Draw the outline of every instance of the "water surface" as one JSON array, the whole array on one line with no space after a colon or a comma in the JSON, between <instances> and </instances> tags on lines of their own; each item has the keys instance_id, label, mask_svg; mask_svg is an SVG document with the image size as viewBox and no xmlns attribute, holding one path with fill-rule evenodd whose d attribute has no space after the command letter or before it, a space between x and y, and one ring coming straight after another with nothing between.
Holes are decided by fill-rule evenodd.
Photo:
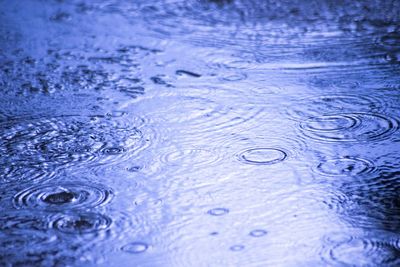
<instances>
[{"instance_id":1,"label":"water surface","mask_svg":"<svg viewBox=\"0 0 400 267\"><path fill-rule=\"evenodd\" d=\"M116 1L112 0L80 1L8 1L2 0L0 7L0 266L400 266L400 200L398 194L400 187L400 16L400 4L395 1L318 1L198 0Z\"/></svg>"}]
</instances>

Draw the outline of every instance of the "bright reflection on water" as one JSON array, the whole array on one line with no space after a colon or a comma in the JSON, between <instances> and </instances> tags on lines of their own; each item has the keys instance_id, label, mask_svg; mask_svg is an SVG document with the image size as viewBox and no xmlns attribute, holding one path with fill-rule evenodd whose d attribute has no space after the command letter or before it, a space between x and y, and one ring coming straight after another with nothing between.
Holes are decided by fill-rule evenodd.
<instances>
[{"instance_id":1,"label":"bright reflection on water","mask_svg":"<svg viewBox=\"0 0 400 267\"><path fill-rule=\"evenodd\" d=\"M0 266L381 266L400 266L400 260L400 123L400 6L398 1L324 1L196 0L118 1L114 0L82 1L2 1L0 7Z\"/></svg>"}]
</instances>

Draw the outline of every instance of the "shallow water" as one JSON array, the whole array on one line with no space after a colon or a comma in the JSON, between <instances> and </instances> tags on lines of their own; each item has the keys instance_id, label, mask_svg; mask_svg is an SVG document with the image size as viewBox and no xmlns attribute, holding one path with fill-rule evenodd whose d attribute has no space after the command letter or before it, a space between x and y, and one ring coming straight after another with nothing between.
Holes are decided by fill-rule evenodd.
<instances>
[{"instance_id":1,"label":"shallow water","mask_svg":"<svg viewBox=\"0 0 400 267\"><path fill-rule=\"evenodd\" d=\"M400 3L395 1L289 1L228 0L86 1L2 1L0 7L0 262L3 266L400 266L400 130Z\"/></svg>"}]
</instances>

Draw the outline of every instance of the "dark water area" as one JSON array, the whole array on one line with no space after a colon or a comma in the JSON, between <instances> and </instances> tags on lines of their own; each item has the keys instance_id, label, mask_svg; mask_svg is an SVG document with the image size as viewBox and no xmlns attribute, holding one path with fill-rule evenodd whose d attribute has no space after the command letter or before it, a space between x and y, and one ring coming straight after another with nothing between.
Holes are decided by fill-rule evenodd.
<instances>
[{"instance_id":1,"label":"dark water area","mask_svg":"<svg viewBox=\"0 0 400 267\"><path fill-rule=\"evenodd\" d=\"M346 1L177 0L135 1L26 0L0 1L0 266L342 266L400 266L400 1Z\"/></svg>"}]
</instances>

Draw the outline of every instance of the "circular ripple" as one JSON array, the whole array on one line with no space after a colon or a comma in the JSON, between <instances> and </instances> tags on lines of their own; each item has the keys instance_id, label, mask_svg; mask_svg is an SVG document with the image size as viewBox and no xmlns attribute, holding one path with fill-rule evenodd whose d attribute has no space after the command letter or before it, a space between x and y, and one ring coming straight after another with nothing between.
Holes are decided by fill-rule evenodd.
<instances>
[{"instance_id":1,"label":"circular ripple","mask_svg":"<svg viewBox=\"0 0 400 267\"><path fill-rule=\"evenodd\" d=\"M288 154L288 153L283 150L274 148L251 148L253 149L248 149L239 153L237 156L238 160L242 162L247 164L258 165L269 165L278 163L283 161L287 158Z\"/></svg>"},{"instance_id":2,"label":"circular ripple","mask_svg":"<svg viewBox=\"0 0 400 267\"><path fill-rule=\"evenodd\" d=\"M15 233L17 234L21 232L29 230L40 231L45 231L47 228L48 217L47 214L36 213L34 214L29 211L15 211L11 212L2 212L2 215L0 217L0 232L5 233Z\"/></svg>"},{"instance_id":3,"label":"circular ripple","mask_svg":"<svg viewBox=\"0 0 400 267\"><path fill-rule=\"evenodd\" d=\"M300 128L304 136L318 141L331 142L363 142L379 140L385 140L398 129L398 121L388 116L370 113L349 113L351 114L330 115L311 118L300 124Z\"/></svg>"},{"instance_id":4,"label":"circular ripple","mask_svg":"<svg viewBox=\"0 0 400 267\"><path fill-rule=\"evenodd\" d=\"M345 176L349 175L351 176L369 173L373 171L375 168L374 164L370 161L364 159L353 157L344 157L340 158L329 159L324 161L318 164L315 169L319 173L324 175L333 176Z\"/></svg>"},{"instance_id":5,"label":"circular ripple","mask_svg":"<svg viewBox=\"0 0 400 267\"><path fill-rule=\"evenodd\" d=\"M230 250L236 252L244 250L245 246L243 245L234 245L230 247Z\"/></svg>"},{"instance_id":6,"label":"circular ripple","mask_svg":"<svg viewBox=\"0 0 400 267\"><path fill-rule=\"evenodd\" d=\"M173 147L168 150L171 150L167 152L162 156L161 161L166 164L171 165L188 166L192 168L195 167L210 166L219 162L221 158L217 151L207 150L209 149L195 148L181 149Z\"/></svg>"},{"instance_id":7,"label":"circular ripple","mask_svg":"<svg viewBox=\"0 0 400 267\"><path fill-rule=\"evenodd\" d=\"M35 186L24 190L15 195L14 200L14 205L18 208L27 207L48 210L59 210L83 208L89 208L104 204L108 202L112 199L113 194L111 190L95 184L87 185L79 183L62 183L60 184L54 184Z\"/></svg>"},{"instance_id":8,"label":"circular ripple","mask_svg":"<svg viewBox=\"0 0 400 267\"><path fill-rule=\"evenodd\" d=\"M322 115L328 115L357 112L370 112L381 111L386 106L381 101L372 97L368 96L340 95L328 95L324 96L313 97L294 101L289 104L285 111L290 118L298 121L302 121L305 119L316 118Z\"/></svg>"},{"instance_id":9,"label":"circular ripple","mask_svg":"<svg viewBox=\"0 0 400 267\"><path fill-rule=\"evenodd\" d=\"M383 46L390 49L400 49L400 34L398 33L393 32L383 36L382 36L379 43Z\"/></svg>"},{"instance_id":10,"label":"circular ripple","mask_svg":"<svg viewBox=\"0 0 400 267\"><path fill-rule=\"evenodd\" d=\"M105 230L109 228L112 222L112 220L107 216L95 213L79 213L75 214L58 214L53 220L50 224L50 228L56 229L64 233L71 234L81 234L94 233Z\"/></svg>"},{"instance_id":11,"label":"circular ripple","mask_svg":"<svg viewBox=\"0 0 400 267\"><path fill-rule=\"evenodd\" d=\"M229 209L225 208L216 208L212 209L207 212L209 215L216 216L221 216L225 215L229 213Z\"/></svg>"},{"instance_id":12,"label":"circular ripple","mask_svg":"<svg viewBox=\"0 0 400 267\"><path fill-rule=\"evenodd\" d=\"M351 238L334 243L328 244L322 256L327 261L330 263L339 264L347 266L353 266L356 261L359 266L398 266L400 263L400 248L397 240L380 240L361 237L351 237Z\"/></svg>"},{"instance_id":13,"label":"circular ripple","mask_svg":"<svg viewBox=\"0 0 400 267\"><path fill-rule=\"evenodd\" d=\"M261 114L262 107L243 105L228 106L226 101L216 101L202 97L186 96L159 96L143 100L138 103L138 108L143 109L143 113L146 113L153 121L164 124L168 124L178 129L183 133L194 134L204 134L238 126L255 120L256 117Z\"/></svg>"},{"instance_id":14,"label":"circular ripple","mask_svg":"<svg viewBox=\"0 0 400 267\"><path fill-rule=\"evenodd\" d=\"M261 237L267 235L268 232L266 230L260 229L254 229L256 230L252 230L249 234L250 236L255 237Z\"/></svg>"},{"instance_id":15,"label":"circular ripple","mask_svg":"<svg viewBox=\"0 0 400 267\"><path fill-rule=\"evenodd\" d=\"M148 246L146 243L140 242L132 242L122 247L121 250L125 252L133 254L137 254L145 252L148 248Z\"/></svg>"},{"instance_id":16,"label":"circular ripple","mask_svg":"<svg viewBox=\"0 0 400 267\"><path fill-rule=\"evenodd\" d=\"M90 161L107 156L114 156L129 150L135 149L140 150L141 147L145 145L143 141L143 133L139 129L143 124L143 120L137 119L122 121L106 116L91 116L87 117L79 116L63 116L65 117L45 118L39 119L25 118L9 121L1 124L0 139L0 153L8 156L5 160L8 162L17 162L21 164L36 164L57 166L64 165L74 162L81 162Z\"/></svg>"},{"instance_id":17,"label":"circular ripple","mask_svg":"<svg viewBox=\"0 0 400 267\"><path fill-rule=\"evenodd\" d=\"M41 168L34 166L17 165L9 164L5 163L4 165L0 165L0 180L2 184L8 183L25 182L33 182L42 181L53 178L53 173L47 171Z\"/></svg>"},{"instance_id":18,"label":"circular ripple","mask_svg":"<svg viewBox=\"0 0 400 267\"><path fill-rule=\"evenodd\" d=\"M36 231L19 231L18 233L6 234L0 234L0 253L6 253L4 252L10 253L13 255L18 254L19 256L24 252L29 252L30 248L35 248L35 252L36 251L44 249L49 246L54 246L54 242L57 241L57 237L44 232Z\"/></svg>"}]
</instances>

